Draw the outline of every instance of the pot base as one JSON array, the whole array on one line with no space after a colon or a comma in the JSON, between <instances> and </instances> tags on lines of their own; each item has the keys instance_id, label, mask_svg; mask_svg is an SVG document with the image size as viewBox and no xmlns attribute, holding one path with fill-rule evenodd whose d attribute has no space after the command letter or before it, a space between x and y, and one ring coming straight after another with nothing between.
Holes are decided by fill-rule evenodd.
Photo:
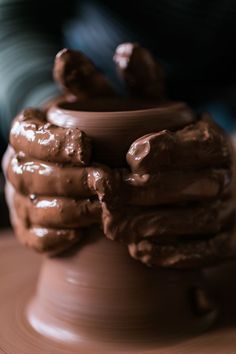
<instances>
[{"instance_id":1,"label":"pot base","mask_svg":"<svg viewBox=\"0 0 236 354\"><path fill-rule=\"evenodd\" d=\"M173 343L181 339L208 329L215 319L217 311L208 300L205 288L203 276L201 271L183 271L155 269L149 268L131 258L128 253L126 245L107 240L99 229L93 229L86 237L86 242L79 246L79 250L72 255L56 258L48 258L44 260L38 284L37 291L27 310L27 317L34 329L44 335L57 341L70 343L78 345L87 341L106 344L114 346L138 348L141 346L145 348Z\"/></svg>"},{"instance_id":2,"label":"pot base","mask_svg":"<svg viewBox=\"0 0 236 354\"><path fill-rule=\"evenodd\" d=\"M220 320L218 326L214 326L214 329L200 336L189 337L185 332L182 336L172 336L172 341L157 338L156 341L152 338L152 345L141 340L142 344L137 350L137 344L131 341L128 343L115 342L105 343L100 340L95 341L95 336L88 336L82 335L81 342L63 342L58 339L54 340L57 336L46 337L33 328L29 321L29 315L33 316L33 304L37 305L37 299L33 297L41 263L42 257L35 254L18 245L17 241L13 238L11 232L2 232L0 235L0 281L1 285L0 290L0 353L9 354L15 353L20 354L32 353L37 354L42 354L46 353L55 354L81 353L86 354L99 353L120 354L126 352L130 354L136 354L140 352L143 354L185 354L189 353L196 354L203 352L208 354L215 353L221 354L234 352L236 345L236 331L235 327L236 319L236 312L234 302L236 295L236 285L230 280L236 273L236 262L225 265L208 272L208 277L207 282L211 283L218 298L220 304L221 312ZM200 327L195 326L196 331L205 329L211 321L205 319L205 326L199 321ZM62 258L57 260L61 262Z\"/></svg>"}]
</instances>

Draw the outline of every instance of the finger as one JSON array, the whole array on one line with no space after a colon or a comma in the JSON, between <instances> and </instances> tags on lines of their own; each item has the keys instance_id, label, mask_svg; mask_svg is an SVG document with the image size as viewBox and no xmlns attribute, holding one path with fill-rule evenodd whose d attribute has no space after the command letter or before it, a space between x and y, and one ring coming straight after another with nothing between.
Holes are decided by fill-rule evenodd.
<instances>
[{"instance_id":1,"label":"finger","mask_svg":"<svg viewBox=\"0 0 236 354\"><path fill-rule=\"evenodd\" d=\"M137 244L133 243L129 244L128 248L131 256L147 265L151 266L182 269L198 267L204 267L220 263L228 259L232 258L232 252L230 232L222 232L224 233L219 233L208 239L204 240L199 240L193 241L171 245L161 245L148 240L141 240Z\"/></svg>"},{"instance_id":2,"label":"finger","mask_svg":"<svg viewBox=\"0 0 236 354\"><path fill-rule=\"evenodd\" d=\"M15 153L13 148L9 145L8 145L7 149L4 154L2 161L2 169L5 176L6 178L7 174L8 167L10 163L10 162L13 157Z\"/></svg>"},{"instance_id":3,"label":"finger","mask_svg":"<svg viewBox=\"0 0 236 354\"><path fill-rule=\"evenodd\" d=\"M27 227L21 219L15 217L13 224L16 236L22 244L36 251L41 253L45 253L51 255L57 255L65 251L73 246L83 238L83 231L79 229L55 229L37 226L33 226Z\"/></svg>"},{"instance_id":4,"label":"finger","mask_svg":"<svg viewBox=\"0 0 236 354\"><path fill-rule=\"evenodd\" d=\"M54 78L64 90L65 90L81 99L82 98L108 96L114 96L115 92L110 84L103 74L98 70L89 58L79 51L68 49L63 49L57 54L54 65Z\"/></svg>"},{"instance_id":5,"label":"finger","mask_svg":"<svg viewBox=\"0 0 236 354\"><path fill-rule=\"evenodd\" d=\"M232 183L232 172L228 169L204 169L206 170L191 171L189 170L185 171L177 170L170 173L170 171L161 172L154 174L147 174L141 175L133 173L123 173L122 179L123 179L122 187L120 195L122 195L126 204L131 205L142 206L163 205L190 202L199 201L205 201L213 199L227 193Z\"/></svg>"},{"instance_id":6,"label":"finger","mask_svg":"<svg viewBox=\"0 0 236 354\"><path fill-rule=\"evenodd\" d=\"M156 61L148 50L142 47L136 43L123 43L117 47L115 52L114 59L118 72L124 81L131 95L138 96L145 98L159 99L163 97L165 89L164 84L164 72L160 64Z\"/></svg>"},{"instance_id":7,"label":"finger","mask_svg":"<svg viewBox=\"0 0 236 354\"><path fill-rule=\"evenodd\" d=\"M86 168L82 167L73 167L69 165L64 166L47 162L43 162L38 160L33 160L20 155L21 154L16 154L11 160L8 166L7 173L7 177L16 190L22 194L27 195L31 194L51 196L63 196L81 199L93 196L94 194L90 189L88 185L87 178L88 172Z\"/></svg>"},{"instance_id":8,"label":"finger","mask_svg":"<svg viewBox=\"0 0 236 354\"><path fill-rule=\"evenodd\" d=\"M39 225L43 227L54 228L82 228L100 222L101 211L100 204L97 200L92 201L88 199L78 200L60 197L42 197L28 198L23 196L18 193L15 193L14 202L14 207L19 218L25 220L25 225Z\"/></svg>"},{"instance_id":9,"label":"finger","mask_svg":"<svg viewBox=\"0 0 236 354\"><path fill-rule=\"evenodd\" d=\"M14 120L10 134L10 142L13 148L18 152L22 152L26 155L41 160L62 163L72 163L78 166L83 166L88 164L91 156L91 149L90 142L86 135L77 128L64 128L58 127L47 122L45 116L41 111L31 108L25 110Z\"/></svg>"},{"instance_id":10,"label":"finger","mask_svg":"<svg viewBox=\"0 0 236 354\"><path fill-rule=\"evenodd\" d=\"M233 202L228 200L214 202L196 205L164 207L154 208L123 208L123 210L113 211L109 214L109 210L105 210L103 219L105 235L110 239L119 239L128 243L131 241L137 242L142 239L147 239L164 242L168 244L171 241L183 238L189 240L196 239L195 235L200 238L204 237L206 238L228 228L234 221L235 207Z\"/></svg>"},{"instance_id":11,"label":"finger","mask_svg":"<svg viewBox=\"0 0 236 354\"><path fill-rule=\"evenodd\" d=\"M153 173L162 170L170 170L180 169L185 170L189 169L196 170L200 168L217 167L229 167L231 162L231 158L229 142L223 132L213 122L211 118L205 115L202 119L195 123L175 132L171 132L167 130L147 135L135 141L131 146L127 154L127 161L133 172L138 173Z\"/></svg>"}]
</instances>

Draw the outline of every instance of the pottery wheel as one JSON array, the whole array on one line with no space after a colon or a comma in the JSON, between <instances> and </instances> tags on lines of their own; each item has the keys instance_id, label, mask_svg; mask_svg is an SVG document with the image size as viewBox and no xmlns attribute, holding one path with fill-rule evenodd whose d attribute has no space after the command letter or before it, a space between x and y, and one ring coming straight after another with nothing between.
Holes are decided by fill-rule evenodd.
<instances>
[{"instance_id":1,"label":"pottery wheel","mask_svg":"<svg viewBox=\"0 0 236 354\"><path fill-rule=\"evenodd\" d=\"M52 341L42 336L33 330L27 321L25 315L26 306L34 293L42 257L34 254L20 246L13 237L10 231L1 232L0 239L0 304L0 323L1 327L0 334L0 353L3 354L57 354L80 353L82 354L98 352L97 348L83 348L73 347ZM146 351L141 350L142 354L155 354L200 353L205 354L214 353L225 354L235 353L236 343L236 305L233 306L236 295L236 286L234 285L231 277L236 273L236 262L229 264L220 270L209 271L208 273L213 287L217 288L219 301L221 305L221 315L217 325L210 331L200 336L194 337L170 346L166 346ZM137 353L137 350L133 351L130 347L127 352L125 349L122 353ZM100 353L106 353L105 349L101 349ZM113 350L109 349L107 353L112 354ZM117 348L114 348L114 353L118 353ZM227 280L225 274L231 275Z\"/></svg>"}]
</instances>

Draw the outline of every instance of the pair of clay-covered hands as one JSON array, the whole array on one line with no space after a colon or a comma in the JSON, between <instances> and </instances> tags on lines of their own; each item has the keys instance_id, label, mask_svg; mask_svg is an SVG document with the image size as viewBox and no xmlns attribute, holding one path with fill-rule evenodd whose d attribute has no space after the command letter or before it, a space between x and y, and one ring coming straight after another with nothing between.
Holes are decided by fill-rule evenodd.
<instances>
[{"instance_id":1,"label":"pair of clay-covered hands","mask_svg":"<svg viewBox=\"0 0 236 354\"><path fill-rule=\"evenodd\" d=\"M5 157L5 168L8 181L7 192L13 225L20 240L25 244L38 250L54 254L60 253L86 236L86 228L99 224L107 238L114 240L119 240L127 244L131 256L149 265L176 267L187 267L204 265L216 261L230 254L231 240L230 234L233 227L234 207L231 195L231 165L230 150L227 139L221 129L214 124L210 117L206 114L189 125L176 131L164 131L152 133L133 142L126 155L127 167L112 169L93 160L91 140L77 128L61 128L48 123L45 112L34 109L27 109L14 120L10 134L10 146ZM125 80L132 95L145 99L156 99L157 103L164 99L164 77L162 69L145 48L128 43L118 47L114 57L119 70ZM82 53L63 49L55 59L54 76L64 89L67 100L116 95L106 79Z\"/></svg>"}]
</instances>

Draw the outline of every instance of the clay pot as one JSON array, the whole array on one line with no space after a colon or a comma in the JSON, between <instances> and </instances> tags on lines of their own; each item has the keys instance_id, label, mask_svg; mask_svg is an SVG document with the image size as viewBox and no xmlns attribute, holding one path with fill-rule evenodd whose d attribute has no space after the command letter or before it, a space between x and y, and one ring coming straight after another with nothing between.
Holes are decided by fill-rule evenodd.
<instances>
[{"instance_id":1,"label":"clay pot","mask_svg":"<svg viewBox=\"0 0 236 354\"><path fill-rule=\"evenodd\" d=\"M93 159L97 162L108 164L110 166L120 167L126 165L126 154L133 141L146 134L159 131L165 129L175 130L184 126L190 123L194 120L194 115L190 108L184 103L163 103L157 107L155 103L149 102L141 102L117 98L118 99L89 100L76 103L59 103L48 111L48 120L53 124L64 127L78 127L83 131L91 138L93 149Z\"/></svg>"},{"instance_id":2,"label":"clay pot","mask_svg":"<svg viewBox=\"0 0 236 354\"><path fill-rule=\"evenodd\" d=\"M126 349L129 343L133 349L143 344L145 348L166 343L206 329L213 323L217 312L208 303L201 271L183 271L152 269L131 258L126 245L106 239L99 227L88 230L83 242L73 254L58 258L45 258L35 296L28 307L27 318L36 331L57 341L67 342L76 347L84 343L89 345L93 342L97 347L102 343L110 343L113 349L123 345ZM93 145L93 156L95 161L106 163L110 166L123 166L125 162L125 155L131 143L137 138L148 133L164 129L177 129L193 121L195 116L184 103L165 103L158 107L148 104L113 99L113 100L87 101L75 104L64 103L51 108L48 113L48 119L51 123L65 127L78 127L90 137Z\"/></svg>"},{"instance_id":3,"label":"clay pot","mask_svg":"<svg viewBox=\"0 0 236 354\"><path fill-rule=\"evenodd\" d=\"M201 271L182 271L155 269L149 268L129 256L126 245L106 239L100 230L94 228L86 237L85 241L75 253L59 258L49 258L44 260L39 280L36 294L28 307L27 316L30 323L40 333L55 340L74 345L97 343L96 345L109 343L118 346L125 346L130 345L134 348L142 345L146 348L150 346L158 346L177 341L190 335L206 330L212 323L217 315L214 308L202 308L196 291L205 287Z\"/></svg>"}]
</instances>

